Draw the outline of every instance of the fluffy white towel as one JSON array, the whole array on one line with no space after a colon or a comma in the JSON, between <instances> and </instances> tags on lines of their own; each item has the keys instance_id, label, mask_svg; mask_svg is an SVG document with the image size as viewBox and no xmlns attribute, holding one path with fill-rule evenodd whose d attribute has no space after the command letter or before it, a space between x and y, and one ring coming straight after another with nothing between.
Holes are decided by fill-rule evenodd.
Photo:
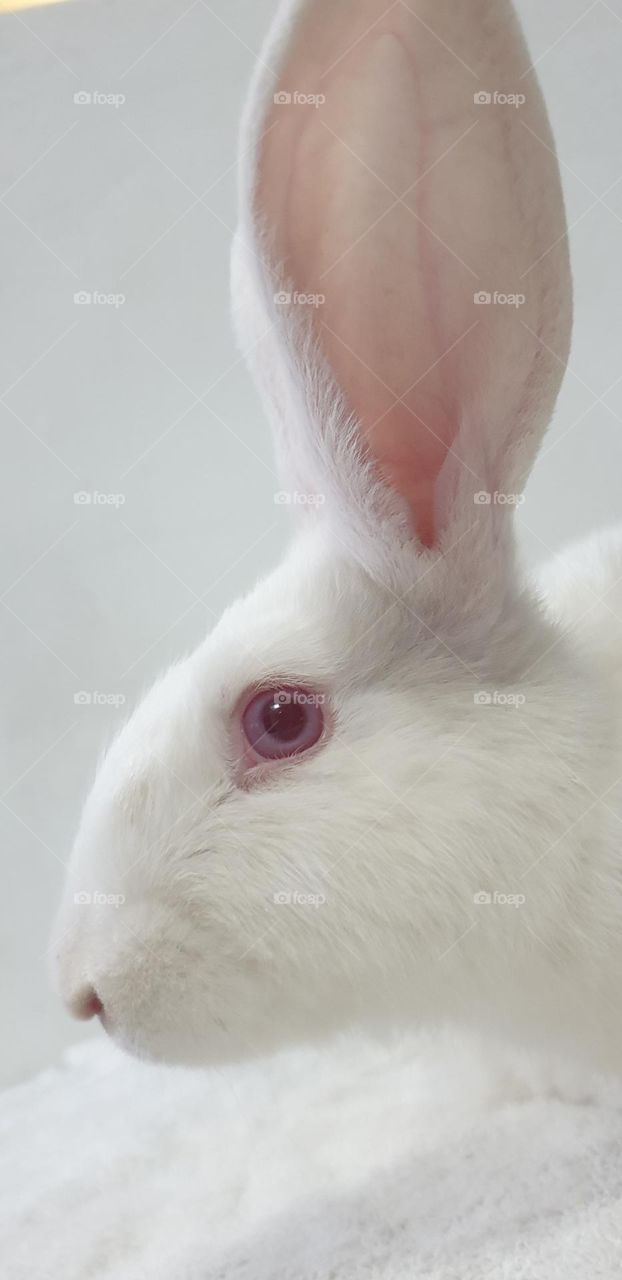
<instances>
[{"instance_id":1,"label":"fluffy white towel","mask_svg":"<svg viewBox=\"0 0 622 1280\"><path fill-rule=\"evenodd\" d=\"M509 1062L487 1060L481 1048L441 1038L412 1037L384 1047L349 1038L327 1049L293 1052L265 1062L205 1074L132 1063L107 1043L90 1042L70 1052L64 1064L0 1096L0 1195L6 1219L0 1235L5 1280L312 1280L581 1280L619 1276L622 1262L622 1085L594 1081L560 1097L544 1093Z\"/></svg>"}]
</instances>

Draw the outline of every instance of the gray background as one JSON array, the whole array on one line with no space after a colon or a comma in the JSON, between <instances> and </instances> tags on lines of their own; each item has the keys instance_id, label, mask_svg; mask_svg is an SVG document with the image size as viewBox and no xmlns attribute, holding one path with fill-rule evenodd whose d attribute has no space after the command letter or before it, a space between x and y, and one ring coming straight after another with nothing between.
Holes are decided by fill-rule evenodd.
<instances>
[{"instance_id":1,"label":"gray background","mask_svg":"<svg viewBox=\"0 0 622 1280\"><path fill-rule=\"evenodd\" d=\"M196 644L225 604L275 562L287 536L287 513L277 505L269 435L251 384L237 356L228 321L228 251L235 218L235 142L240 102L275 0L131 0L77 0L0 17L2 88L0 235L3 251L0 351L0 417L3 440L0 588L3 656L0 947L0 1022L4 1032L0 1080L12 1081L55 1059L63 1044L98 1031L69 1023L50 991L44 964L48 931L83 796L102 745L123 716L123 705L74 703L78 691L116 696L127 708L167 662ZM544 86L563 164L576 286L576 322L571 363L550 435L519 516L526 557L532 564L573 537L619 519L622 403L619 361L622 188L619 143L622 108L622 0L520 0L518 5ZM124 305L73 303L79 291L126 295ZM74 103L79 92L126 95L119 105ZM81 492L123 496L123 504L73 501Z\"/></svg>"}]
</instances>

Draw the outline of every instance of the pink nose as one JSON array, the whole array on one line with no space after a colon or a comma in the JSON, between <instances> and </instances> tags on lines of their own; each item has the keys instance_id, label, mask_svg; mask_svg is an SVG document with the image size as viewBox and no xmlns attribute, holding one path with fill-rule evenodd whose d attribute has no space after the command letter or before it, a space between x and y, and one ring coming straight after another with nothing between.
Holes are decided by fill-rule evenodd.
<instances>
[{"instance_id":1,"label":"pink nose","mask_svg":"<svg viewBox=\"0 0 622 1280\"><path fill-rule=\"evenodd\" d=\"M103 1013L103 1004L93 987L89 986L80 990L68 1003L69 1010L73 1017L79 1020L88 1020Z\"/></svg>"}]
</instances>

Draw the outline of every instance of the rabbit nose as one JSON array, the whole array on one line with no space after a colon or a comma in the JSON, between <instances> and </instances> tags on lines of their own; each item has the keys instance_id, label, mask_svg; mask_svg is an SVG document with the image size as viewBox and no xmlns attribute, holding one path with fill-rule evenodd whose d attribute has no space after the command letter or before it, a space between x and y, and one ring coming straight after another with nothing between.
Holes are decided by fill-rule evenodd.
<instances>
[{"instance_id":1,"label":"rabbit nose","mask_svg":"<svg viewBox=\"0 0 622 1280\"><path fill-rule=\"evenodd\" d=\"M102 1015L104 1010L103 1004L93 987L89 986L83 988L67 1001L67 1005L70 1012L74 1018L85 1021L97 1016Z\"/></svg>"}]
</instances>

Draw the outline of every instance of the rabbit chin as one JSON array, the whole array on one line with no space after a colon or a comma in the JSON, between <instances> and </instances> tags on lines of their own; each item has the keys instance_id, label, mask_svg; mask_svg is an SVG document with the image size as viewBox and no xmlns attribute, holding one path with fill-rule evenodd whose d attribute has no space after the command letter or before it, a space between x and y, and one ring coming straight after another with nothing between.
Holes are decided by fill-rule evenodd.
<instances>
[{"instance_id":1,"label":"rabbit chin","mask_svg":"<svg viewBox=\"0 0 622 1280\"><path fill-rule=\"evenodd\" d=\"M172 1066L195 1067L216 1067L255 1058L269 1052L282 1043L282 1037L275 1037L274 1029L255 1018L244 1024L244 1031L212 1011L204 1000L187 1001L182 1008L170 1008L163 1002L146 1011L134 1012L131 1008L102 1018L102 1025L113 1041L124 1051L137 1058Z\"/></svg>"},{"instance_id":2,"label":"rabbit chin","mask_svg":"<svg viewBox=\"0 0 622 1280\"><path fill-rule=\"evenodd\" d=\"M217 1002L204 991L170 994L160 989L154 999L137 1001L128 990L110 996L100 1020L105 1031L121 1049L138 1058L170 1065L190 1067L218 1066L252 1059L310 1042L315 1044L351 1026L351 1012L333 995L331 1003L312 1009L306 1003L297 1009L293 1002L293 992L279 998L276 990L262 999L261 984L249 982L247 986L241 984L228 992L227 1009L220 1013L221 999Z\"/></svg>"},{"instance_id":3,"label":"rabbit chin","mask_svg":"<svg viewBox=\"0 0 622 1280\"><path fill-rule=\"evenodd\" d=\"M230 1035L220 1019L211 1019L206 1010L197 1010L194 1017L187 1023L178 1024L164 1017L160 1020L157 1015L148 1019L135 1019L130 1015L122 1021L115 1017L104 1015L101 1019L103 1027L111 1038L122 1050L139 1059L173 1066L196 1067L225 1064L235 1057L241 1056L234 1053Z\"/></svg>"}]
</instances>

